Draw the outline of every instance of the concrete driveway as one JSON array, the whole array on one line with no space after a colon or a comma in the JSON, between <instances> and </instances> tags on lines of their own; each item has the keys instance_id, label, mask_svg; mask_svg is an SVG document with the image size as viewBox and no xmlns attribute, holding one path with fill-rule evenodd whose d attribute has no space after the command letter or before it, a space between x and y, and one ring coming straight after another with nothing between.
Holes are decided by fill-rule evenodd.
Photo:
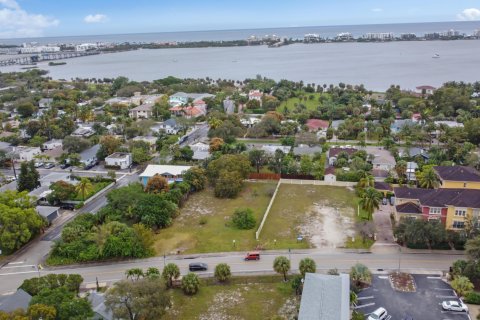
<instances>
[{"instance_id":1,"label":"concrete driveway","mask_svg":"<svg viewBox=\"0 0 480 320\"><path fill-rule=\"evenodd\" d=\"M398 245L395 243L393 233L391 220L389 215L394 211L394 206L388 205L380 205L380 208L374 212L373 216L373 220L375 225L376 233L376 243L372 246L372 250L377 252L380 251L391 251L393 252L398 250Z\"/></svg>"}]
</instances>

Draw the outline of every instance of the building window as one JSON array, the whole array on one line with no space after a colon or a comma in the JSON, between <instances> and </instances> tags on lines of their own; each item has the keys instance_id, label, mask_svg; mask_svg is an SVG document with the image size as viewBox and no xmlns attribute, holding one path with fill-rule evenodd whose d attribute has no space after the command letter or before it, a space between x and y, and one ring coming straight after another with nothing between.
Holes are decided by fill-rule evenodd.
<instances>
[{"instance_id":1,"label":"building window","mask_svg":"<svg viewBox=\"0 0 480 320\"><path fill-rule=\"evenodd\" d=\"M461 221L453 221L453 228L458 229L463 229L465 226L465 222Z\"/></svg>"},{"instance_id":2,"label":"building window","mask_svg":"<svg viewBox=\"0 0 480 320\"><path fill-rule=\"evenodd\" d=\"M459 216L464 217L466 216L466 209L456 209L455 212L455 216Z\"/></svg>"},{"instance_id":3,"label":"building window","mask_svg":"<svg viewBox=\"0 0 480 320\"><path fill-rule=\"evenodd\" d=\"M464 188L468 187L467 186L467 183L464 183Z\"/></svg>"},{"instance_id":4,"label":"building window","mask_svg":"<svg viewBox=\"0 0 480 320\"><path fill-rule=\"evenodd\" d=\"M438 214L436 215L441 214L441 208L439 208L431 207L429 211L429 214L435 214L433 215Z\"/></svg>"}]
</instances>

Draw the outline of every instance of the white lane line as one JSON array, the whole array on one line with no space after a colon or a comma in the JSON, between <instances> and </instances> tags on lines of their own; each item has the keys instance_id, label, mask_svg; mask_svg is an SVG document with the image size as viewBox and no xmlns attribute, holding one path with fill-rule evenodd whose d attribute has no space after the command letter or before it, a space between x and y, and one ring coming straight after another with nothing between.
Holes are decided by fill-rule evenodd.
<instances>
[{"instance_id":1,"label":"white lane line","mask_svg":"<svg viewBox=\"0 0 480 320\"><path fill-rule=\"evenodd\" d=\"M367 296L365 297L358 297L357 300L361 300L372 299L375 297L373 296Z\"/></svg>"},{"instance_id":2,"label":"white lane line","mask_svg":"<svg viewBox=\"0 0 480 320\"><path fill-rule=\"evenodd\" d=\"M360 305L357 306L353 309L358 309L366 307L375 305L375 303L368 303L370 304Z\"/></svg>"},{"instance_id":3,"label":"white lane line","mask_svg":"<svg viewBox=\"0 0 480 320\"><path fill-rule=\"evenodd\" d=\"M427 279L432 279L441 280L441 277L435 276L427 276Z\"/></svg>"},{"instance_id":4,"label":"white lane line","mask_svg":"<svg viewBox=\"0 0 480 320\"><path fill-rule=\"evenodd\" d=\"M388 276L378 276L379 279L388 279Z\"/></svg>"},{"instance_id":5,"label":"white lane line","mask_svg":"<svg viewBox=\"0 0 480 320\"><path fill-rule=\"evenodd\" d=\"M446 299L450 298L454 299L458 297L456 296L443 296L437 295L436 298L442 298Z\"/></svg>"},{"instance_id":6,"label":"white lane line","mask_svg":"<svg viewBox=\"0 0 480 320\"><path fill-rule=\"evenodd\" d=\"M22 272L6 273L0 273L0 276L6 276L11 275L22 274L33 273L37 273L38 271L36 270L34 271L28 271Z\"/></svg>"},{"instance_id":7,"label":"white lane line","mask_svg":"<svg viewBox=\"0 0 480 320\"><path fill-rule=\"evenodd\" d=\"M1 268L1 269L5 269L20 268L35 267L35 265L20 265L22 266L16 265L18 266L6 266Z\"/></svg>"},{"instance_id":8,"label":"white lane line","mask_svg":"<svg viewBox=\"0 0 480 320\"><path fill-rule=\"evenodd\" d=\"M25 261L21 261L17 262L11 262L7 264L10 265L23 264L24 262Z\"/></svg>"}]
</instances>

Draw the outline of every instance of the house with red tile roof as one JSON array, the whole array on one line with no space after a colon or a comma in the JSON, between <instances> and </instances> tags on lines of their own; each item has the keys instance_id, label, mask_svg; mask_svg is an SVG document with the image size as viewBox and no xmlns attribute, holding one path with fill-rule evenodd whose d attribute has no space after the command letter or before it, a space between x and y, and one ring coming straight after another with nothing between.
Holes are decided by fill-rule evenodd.
<instances>
[{"instance_id":1,"label":"house with red tile roof","mask_svg":"<svg viewBox=\"0 0 480 320\"><path fill-rule=\"evenodd\" d=\"M317 119L308 119L306 122L306 126L307 126L310 132L326 131L329 127L329 121Z\"/></svg>"}]
</instances>

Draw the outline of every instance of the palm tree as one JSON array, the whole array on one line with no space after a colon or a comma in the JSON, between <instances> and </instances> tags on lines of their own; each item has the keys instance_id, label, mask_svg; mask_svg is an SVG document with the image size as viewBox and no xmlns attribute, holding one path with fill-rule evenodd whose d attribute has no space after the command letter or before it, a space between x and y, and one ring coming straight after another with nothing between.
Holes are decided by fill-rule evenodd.
<instances>
[{"instance_id":1,"label":"palm tree","mask_svg":"<svg viewBox=\"0 0 480 320\"><path fill-rule=\"evenodd\" d=\"M273 269L278 273L283 274L285 283L287 280L287 274L290 269L290 260L289 260L284 256L279 256L275 258L273 265Z\"/></svg>"},{"instance_id":2,"label":"palm tree","mask_svg":"<svg viewBox=\"0 0 480 320\"><path fill-rule=\"evenodd\" d=\"M303 277L305 277L305 274L308 273L315 273L316 271L316 264L314 260L310 258L305 258L301 260L299 264L299 269L302 276Z\"/></svg>"},{"instance_id":3,"label":"palm tree","mask_svg":"<svg viewBox=\"0 0 480 320\"><path fill-rule=\"evenodd\" d=\"M133 269L129 269L125 272L127 279L129 278L133 281L139 280L140 278L144 277L144 273L142 269L138 268L131 268Z\"/></svg>"},{"instance_id":4,"label":"palm tree","mask_svg":"<svg viewBox=\"0 0 480 320\"><path fill-rule=\"evenodd\" d=\"M437 176L435 172L431 166L427 166L419 175L419 181L420 187L429 189L433 189L439 186L439 181Z\"/></svg>"},{"instance_id":5,"label":"palm tree","mask_svg":"<svg viewBox=\"0 0 480 320\"><path fill-rule=\"evenodd\" d=\"M82 201L85 201L85 195L92 191L93 187L93 186L89 179L85 178L81 178L80 182L77 185L75 189L77 193L79 193L78 192L82 194Z\"/></svg>"},{"instance_id":6,"label":"palm tree","mask_svg":"<svg viewBox=\"0 0 480 320\"><path fill-rule=\"evenodd\" d=\"M362 188L374 187L374 184L375 180L373 176L367 172L363 170L362 175L362 176L357 185L357 187Z\"/></svg>"},{"instance_id":7,"label":"palm tree","mask_svg":"<svg viewBox=\"0 0 480 320\"><path fill-rule=\"evenodd\" d=\"M370 284L372 279L372 275L369 269L365 265L358 263L351 268L350 275L351 280L357 287L363 284Z\"/></svg>"},{"instance_id":8,"label":"palm tree","mask_svg":"<svg viewBox=\"0 0 480 320\"><path fill-rule=\"evenodd\" d=\"M178 278L180 275L180 271L177 265L173 263L170 263L165 266L163 271L162 273L162 277L166 282L166 284L168 288L172 288L173 286L173 280Z\"/></svg>"},{"instance_id":9,"label":"palm tree","mask_svg":"<svg viewBox=\"0 0 480 320\"><path fill-rule=\"evenodd\" d=\"M380 203L382 198L382 194L375 189L371 187L367 187L361 195L360 204L361 205L363 210L365 210L368 214L368 220L371 220L374 211L379 208Z\"/></svg>"}]
</instances>

